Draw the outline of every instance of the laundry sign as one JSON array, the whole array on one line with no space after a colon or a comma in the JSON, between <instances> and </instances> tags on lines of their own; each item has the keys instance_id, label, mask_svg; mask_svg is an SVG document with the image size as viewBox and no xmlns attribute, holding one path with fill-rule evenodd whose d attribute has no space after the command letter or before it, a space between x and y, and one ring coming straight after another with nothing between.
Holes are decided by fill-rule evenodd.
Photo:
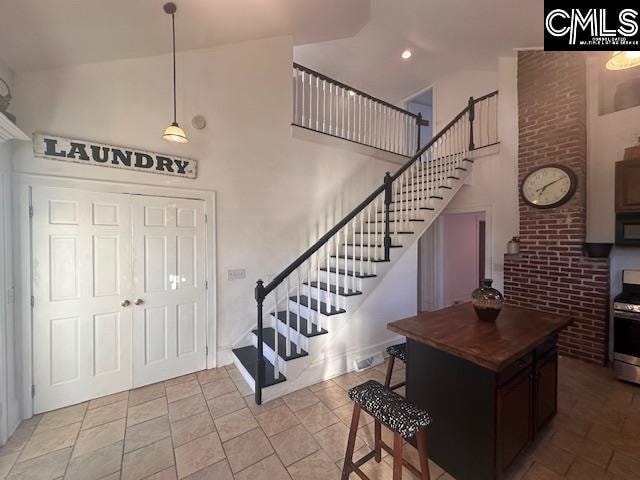
<instances>
[{"instance_id":1,"label":"laundry sign","mask_svg":"<svg viewBox=\"0 0 640 480\"><path fill-rule=\"evenodd\" d=\"M34 156L56 160L107 167L124 169L189 178L196 178L197 161L191 159L133 149L133 148L113 146L82 140L72 139L37 133L34 136Z\"/></svg>"}]
</instances>

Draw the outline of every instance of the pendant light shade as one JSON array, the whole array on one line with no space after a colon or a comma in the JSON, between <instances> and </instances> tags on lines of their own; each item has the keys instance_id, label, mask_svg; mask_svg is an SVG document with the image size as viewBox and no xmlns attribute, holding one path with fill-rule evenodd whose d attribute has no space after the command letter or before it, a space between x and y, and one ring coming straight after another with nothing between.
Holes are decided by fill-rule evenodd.
<instances>
[{"instance_id":1,"label":"pendant light shade","mask_svg":"<svg viewBox=\"0 0 640 480\"><path fill-rule=\"evenodd\" d=\"M614 51L611 57L607 63L606 68L610 70L620 70L632 68L640 65L640 51Z\"/></svg>"},{"instance_id":2,"label":"pendant light shade","mask_svg":"<svg viewBox=\"0 0 640 480\"><path fill-rule=\"evenodd\" d=\"M163 9L167 14L171 15L172 21L172 39L173 79L173 109L174 117L173 121L166 129L162 137L164 139L171 142L180 143L186 143L189 141L183 129L177 124L176 103L176 58L175 35L175 13L177 9L176 5L172 2L164 4Z\"/></svg>"}]
</instances>

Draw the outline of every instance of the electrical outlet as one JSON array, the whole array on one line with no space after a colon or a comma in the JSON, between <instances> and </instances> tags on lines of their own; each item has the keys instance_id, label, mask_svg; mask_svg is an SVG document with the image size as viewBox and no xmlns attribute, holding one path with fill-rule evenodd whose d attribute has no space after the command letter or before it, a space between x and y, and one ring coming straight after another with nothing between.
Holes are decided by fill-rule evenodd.
<instances>
[{"instance_id":1,"label":"electrical outlet","mask_svg":"<svg viewBox=\"0 0 640 480\"><path fill-rule=\"evenodd\" d=\"M245 279L246 277L246 270L244 269L230 269L232 270L228 270L228 280L232 281L233 280Z\"/></svg>"}]
</instances>

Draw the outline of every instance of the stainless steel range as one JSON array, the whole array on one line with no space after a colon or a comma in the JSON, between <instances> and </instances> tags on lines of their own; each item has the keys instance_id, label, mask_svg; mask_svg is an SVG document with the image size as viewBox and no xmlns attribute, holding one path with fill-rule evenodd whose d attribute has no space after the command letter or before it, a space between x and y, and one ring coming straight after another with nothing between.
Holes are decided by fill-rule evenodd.
<instances>
[{"instance_id":1,"label":"stainless steel range","mask_svg":"<svg viewBox=\"0 0 640 480\"><path fill-rule=\"evenodd\" d=\"M623 275L623 291L614 298L614 365L616 376L620 379L640 384L640 270L624 270Z\"/></svg>"}]
</instances>

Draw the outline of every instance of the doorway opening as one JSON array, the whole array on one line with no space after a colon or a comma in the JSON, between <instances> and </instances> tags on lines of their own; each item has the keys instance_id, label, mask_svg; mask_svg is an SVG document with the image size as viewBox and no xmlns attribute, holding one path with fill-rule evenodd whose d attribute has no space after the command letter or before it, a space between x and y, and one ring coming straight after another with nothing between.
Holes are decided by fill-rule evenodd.
<instances>
[{"instance_id":1,"label":"doorway opening","mask_svg":"<svg viewBox=\"0 0 640 480\"><path fill-rule=\"evenodd\" d=\"M469 301L472 293L480 284L481 280L485 277L486 267L487 224L485 212L465 212L463 213L443 213L425 233L419 241L418 269L419 285L419 310L424 311L434 310Z\"/></svg>"},{"instance_id":2,"label":"doorway opening","mask_svg":"<svg viewBox=\"0 0 640 480\"><path fill-rule=\"evenodd\" d=\"M433 135L433 108L434 102L433 87L429 87L406 100L406 109L415 114L422 114L423 123L420 128L420 141L418 147L421 148L429 142Z\"/></svg>"}]
</instances>

